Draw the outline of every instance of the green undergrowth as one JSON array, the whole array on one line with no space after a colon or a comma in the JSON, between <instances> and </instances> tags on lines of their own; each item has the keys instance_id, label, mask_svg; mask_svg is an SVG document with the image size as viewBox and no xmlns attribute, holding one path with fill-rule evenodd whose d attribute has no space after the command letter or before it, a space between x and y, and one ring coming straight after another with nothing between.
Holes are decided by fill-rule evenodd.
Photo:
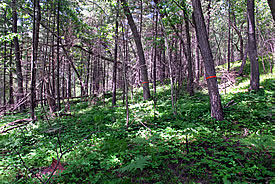
<instances>
[{"instance_id":1,"label":"green undergrowth","mask_svg":"<svg viewBox=\"0 0 275 184\"><path fill-rule=\"evenodd\" d=\"M116 107L111 107L111 98L105 98L105 102L92 105L88 102L79 102L71 105L71 113L61 117L48 120L44 111L37 109L38 121L2 134L0 140L1 152L0 169L0 183L38 183L37 179L32 177L30 170L37 173L40 168L51 165L52 157L56 158L58 153L67 151L60 160L64 164L65 169L61 174L52 178L51 183L115 183L119 184L124 183L209 183L271 183L275 182L274 166L272 162L274 155L274 130L272 113L274 100L274 74L261 74L261 88L258 92L243 90L248 88L245 77L239 77L235 87L222 94L222 103L224 107L225 121L216 121L210 117L209 98L207 94L197 92L192 98L183 92L178 97L176 108L178 114L174 115L171 109L170 90L169 86L158 86L157 95L156 107L153 101L142 101L141 90L129 101L130 121L126 130L126 108L120 99ZM2 117L0 121L1 125L27 117L27 115L17 114ZM228 102L233 103L227 107Z\"/></svg>"}]
</instances>

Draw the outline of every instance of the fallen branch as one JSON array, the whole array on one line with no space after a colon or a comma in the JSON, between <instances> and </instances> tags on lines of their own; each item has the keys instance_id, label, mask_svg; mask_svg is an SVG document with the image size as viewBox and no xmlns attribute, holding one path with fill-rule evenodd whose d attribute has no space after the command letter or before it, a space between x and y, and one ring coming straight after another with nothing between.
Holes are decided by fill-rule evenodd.
<instances>
[{"instance_id":1,"label":"fallen branch","mask_svg":"<svg viewBox=\"0 0 275 184\"><path fill-rule=\"evenodd\" d=\"M32 119L18 119L20 120L16 120L7 124L2 128L0 129L4 129L9 126L13 126L14 127L12 127L7 129L0 132L1 134L4 133L5 133L11 130L21 127L26 125L32 121ZM13 125L18 125L16 126Z\"/></svg>"}]
</instances>

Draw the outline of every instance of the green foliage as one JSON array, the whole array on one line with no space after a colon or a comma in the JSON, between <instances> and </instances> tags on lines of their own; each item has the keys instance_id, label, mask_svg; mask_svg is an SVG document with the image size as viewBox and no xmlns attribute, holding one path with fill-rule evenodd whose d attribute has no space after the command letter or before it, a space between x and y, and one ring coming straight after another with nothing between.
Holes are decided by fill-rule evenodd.
<instances>
[{"instance_id":1,"label":"green foliage","mask_svg":"<svg viewBox=\"0 0 275 184\"><path fill-rule=\"evenodd\" d=\"M275 175L272 163L274 156L274 131L272 125L272 104L274 96L274 75L264 73L261 77L261 88L258 92L242 90L248 87L245 80L250 77L238 78L239 82L235 89L230 89L227 94L222 95L223 106L233 99L235 104L224 109L226 119L222 121L215 121L210 115L208 95L198 92L191 97L181 91L178 96L177 105L177 115L174 115L171 109L170 94L170 87L166 85L157 87L157 105L154 109L154 101L143 101L141 89L136 89L134 98L129 100L130 120L128 130L125 126L126 117L125 112L125 107L119 99L117 108L111 108L111 94L105 95L105 106L101 103L92 106L87 102L71 103L71 116L65 116L53 119L49 123L43 120L45 115L41 110L37 113L38 121L25 127L21 127L6 134L1 134L0 143L2 160L0 162L0 181L4 183L29 183L34 182L30 172L25 168L19 158L18 153L22 156L26 166L32 169L50 166L52 157L56 158L56 150L60 151L60 144L62 152L74 146L71 150L63 156L61 162L65 164L65 169L59 176L55 176L51 181L55 183L168 183L271 183ZM24 114L2 116L0 122L2 126L17 119L28 118Z\"/></svg>"},{"instance_id":2,"label":"green foliage","mask_svg":"<svg viewBox=\"0 0 275 184\"><path fill-rule=\"evenodd\" d=\"M139 155L139 156L136 157L135 160L134 160L129 164L124 167L123 167L119 169L118 170L118 171L123 173L126 172L133 172L137 170L138 169L140 169L140 171L144 171L143 170L148 164L149 166L150 161L149 163L150 157L147 156L147 157Z\"/></svg>"}]
</instances>

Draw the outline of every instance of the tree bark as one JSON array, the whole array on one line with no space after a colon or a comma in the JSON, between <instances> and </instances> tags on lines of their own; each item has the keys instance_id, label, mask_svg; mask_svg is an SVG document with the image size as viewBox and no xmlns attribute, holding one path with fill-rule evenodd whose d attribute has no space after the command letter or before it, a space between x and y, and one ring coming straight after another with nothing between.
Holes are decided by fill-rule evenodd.
<instances>
[{"instance_id":1,"label":"tree bark","mask_svg":"<svg viewBox=\"0 0 275 184\"><path fill-rule=\"evenodd\" d=\"M242 75L244 67L246 63L248 51L248 44L247 44L244 54L243 53L242 63L238 73L240 76Z\"/></svg>"},{"instance_id":2,"label":"tree bark","mask_svg":"<svg viewBox=\"0 0 275 184\"><path fill-rule=\"evenodd\" d=\"M57 107L59 112L61 110L60 97L60 73L59 75L60 67L60 54L59 56L60 48L60 0L58 0L57 11Z\"/></svg>"},{"instance_id":3,"label":"tree bark","mask_svg":"<svg viewBox=\"0 0 275 184\"><path fill-rule=\"evenodd\" d=\"M191 42L191 38L189 30L189 23L188 16L186 11L184 11L185 26L187 41L187 57L188 73L187 86L187 90L190 96L193 96L194 94L193 81L194 83L193 72L192 59Z\"/></svg>"},{"instance_id":4,"label":"tree bark","mask_svg":"<svg viewBox=\"0 0 275 184\"><path fill-rule=\"evenodd\" d=\"M197 44L196 42L196 55L197 67L196 71L197 69L196 78L196 82L199 83L200 75L200 67L201 69L200 64L200 53L198 44L198 40L196 40Z\"/></svg>"},{"instance_id":5,"label":"tree bark","mask_svg":"<svg viewBox=\"0 0 275 184\"><path fill-rule=\"evenodd\" d=\"M7 56L6 58L7 50L7 43L5 40L4 45L4 61L3 65L4 63L3 80L3 100L4 112L6 109L5 110L6 105L6 70ZM8 34L7 33L6 26L7 19L6 21L6 8L4 11L4 35Z\"/></svg>"},{"instance_id":6,"label":"tree bark","mask_svg":"<svg viewBox=\"0 0 275 184\"><path fill-rule=\"evenodd\" d=\"M270 7L273 18L274 22L275 20L275 1L273 0L268 0L269 7Z\"/></svg>"},{"instance_id":7,"label":"tree bark","mask_svg":"<svg viewBox=\"0 0 275 184\"><path fill-rule=\"evenodd\" d=\"M31 116L34 121L35 117L35 112L34 110L36 105L35 100L36 102L36 88L35 90L36 82L36 65L38 53L39 32L39 29L41 17L40 1L38 0L34 0L33 5L34 3L34 7L33 26L33 54L31 70Z\"/></svg>"},{"instance_id":8,"label":"tree bark","mask_svg":"<svg viewBox=\"0 0 275 184\"><path fill-rule=\"evenodd\" d=\"M158 11L156 11L155 29L155 35L154 42L155 40L154 51L153 67L153 80L154 96L154 102L156 103L156 78L157 78L156 74L157 66L156 68L157 56L157 42L156 44L158 33Z\"/></svg>"},{"instance_id":9,"label":"tree bark","mask_svg":"<svg viewBox=\"0 0 275 184\"><path fill-rule=\"evenodd\" d=\"M125 1L127 0L121 0L121 3L123 8L129 24L132 31L137 49L138 54L139 58L139 63L141 71L141 76L143 88L143 98L144 100L148 100L150 97L150 91L149 87L148 74L147 67L145 59L143 47L141 41L141 39L134 21L131 13L127 2Z\"/></svg>"},{"instance_id":10,"label":"tree bark","mask_svg":"<svg viewBox=\"0 0 275 184\"><path fill-rule=\"evenodd\" d=\"M12 48L13 46L11 41L10 46L10 51L9 66L9 103L10 105L14 104L14 99L13 90L14 92L13 87L13 75L12 70L13 72L12 67Z\"/></svg>"},{"instance_id":11,"label":"tree bark","mask_svg":"<svg viewBox=\"0 0 275 184\"><path fill-rule=\"evenodd\" d=\"M113 72L113 83L112 100L112 106L115 106L116 104L116 96L117 80L117 66L118 50L118 32L119 24L118 26L119 10L119 0L117 0L117 6L115 29L115 42L114 55Z\"/></svg>"},{"instance_id":12,"label":"tree bark","mask_svg":"<svg viewBox=\"0 0 275 184\"><path fill-rule=\"evenodd\" d=\"M258 90L259 88L259 64L257 58L257 49L255 31L255 21L254 8L255 4L254 0L247 0L247 12L248 30L248 53L250 61L250 68L251 72L250 81L250 89L253 90Z\"/></svg>"},{"instance_id":13,"label":"tree bark","mask_svg":"<svg viewBox=\"0 0 275 184\"><path fill-rule=\"evenodd\" d=\"M231 16L230 18L231 14L230 11L231 7L230 0L229 0L228 5L228 54L227 52L228 59L227 57L228 61L227 60L228 64L228 71L230 71L230 67L231 57L230 58L231 54L230 56L231 52Z\"/></svg>"},{"instance_id":14,"label":"tree bark","mask_svg":"<svg viewBox=\"0 0 275 184\"><path fill-rule=\"evenodd\" d=\"M192 5L194 10L193 15L195 25L196 33L204 63L206 73L208 89L210 98L211 110L211 116L217 120L223 120L224 116L221 103L218 87L213 57L208 39L208 36L202 11L200 0L192 0Z\"/></svg>"},{"instance_id":15,"label":"tree bark","mask_svg":"<svg viewBox=\"0 0 275 184\"><path fill-rule=\"evenodd\" d=\"M51 45L52 43L51 50L51 56L52 60L51 65L52 84L51 87L52 85L51 92L52 92L51 94L53 97L53 101L50 103L54 104L53 107L53 112L57 111L56 110L56 103L55 99L56 95L55 89L56 91L56 84L55 67L55 51L54 47L55 35L54 33L56 28L55 23L56 25L56 14L54 10L55 10L55 5L52 1L51 4L51 8L54 13L53 14L52 20L53 24L52 33L52 40ZM49 79L50 81L50 78Z\"/></svg>"},{"instance_id":16,"label":"tree bark","mask_svg":"<svg viewBox=\"0 0 275 184\"><path fill-rule=\"evenodd\" d=\"M14 40L15 55L16 59L16 68L17 80L18 90L17 101L19 101L24 97L23 86L23 80L22 69L20 57L20 50L19 43L17 35L13 40ZM16 0L12 0L11 4L12 10L13 23L12 27L13 33L17 34L17 15ZM19 110L22 112L25 108L24 102L23 104L19 106Z\"/></svg>"}]
</instances>

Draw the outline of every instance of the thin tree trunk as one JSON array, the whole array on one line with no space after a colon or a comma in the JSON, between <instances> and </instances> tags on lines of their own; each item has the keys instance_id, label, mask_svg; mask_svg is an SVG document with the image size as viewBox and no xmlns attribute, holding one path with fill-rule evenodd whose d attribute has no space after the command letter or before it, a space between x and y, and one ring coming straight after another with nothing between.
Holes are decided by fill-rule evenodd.
<instances>
[{"instance_id":1,"label":"thin tree trunk","mask_svg":"<svg viewBox=\"0 0 275 184\"><path fill-rule=\"evenodd\" d=\"M60 0L58 0L57 11L57 105L58 103L57 107L59 112L61 110L60 97L60 73L59 75L60 69L60 52L59 54L60 50Z\"/></svg>"},{"instance_id":2,"label":"thin tree trunk","mask_svg":"<svg viewBox=\"0 0 275 184\"><path fill-rule=\"evenodd\" d=\"M90 66L91 56L92 55L88 54L87 65L87 74L85 83L86 93L88 96L89 94L89 89L88 85L89 85L90 71Z\"/></svg>"},{"instance_id":3,"label":"thin tree trunk","mask_svg":"<svg viewBox=\"0 0 275 184\"><path fill-rule=\"evenodd\" d=\"M153 82L154 94L154 98L156 104L156 78L157 78L156 74L156 70L157 54L157 42L156 44L158 33L158 11L156 11L156 15L155 28L155 38L154 53L153 68Z\"/></svg>"},{"instance_id":4,"label":"thin tree trunk","mask_svg":"<svg viewBox=\"0 0 275 184\"><path fill-rule=\"evenodd\" d=\"M166 33L164 25L162 21L162 19L160 19L160 22L162 29L165 41L165 47L166 47L165 51L168 59L170 79L171 91L171 101L173 113L175 115L177 114L175 105L174 88L174 83L173 74L172 63L171 59L172 59L170 56L169 50L170 50L168 43L168 37ZM172 50L170 51L171 52L172 52ZM158 11L159 13L159 10Z\"/></svg>"},{"instance_id":5,"label":"thin tree trunk","mask_svg":"<svg viewBox=\"0 0 275 184\"><path fill-rule=\"evenodd\" d=\"M85 90L86 92L85 88L86 84L85 86L85 79L84 77L83 85L80 86L80 90L81 96L84 96L85 94ZM81 66L85 66L84 65L84 61L85 55L82 49L80 52L81 56L80 61ZM85 69L82 67L79 69L79 73L82 79L82 74L84 73Z\"/></svg>"},{"instance_id":6,"label":"thin tree trunk","mask_svg":"<svg viewBox=\"0 0 275 184\"><path fill-rule=\"evenodd\" d=\"M122 30L123 36L124 53L124 55L123 70L123 74L125 90L126 104L125 103L126 107L126 129L128 129L129 121L129 110L128 93L128 88L127 71L128 54L128 42L125 33L124 26L123 28L123 32Z\"/></svg>"},{"instance_id":7,"label":"thin tree trunk","mask_svg":"<svg viewBox=\"0 0 275 184\"><path fill-rule=\"evenodd\" d=\"M206 73L206 77L208 88L210 98L211 110L211 116L217 120L223 120L224 116L221 103L218 87L213 57L210 47L206 28L202 11L200 0L192 0L193 9L194 9L193 15L195 26L197 37L204 62L205 69Z\"/></svg>"},{"instance_id":8,"label":"thin tree trunk","mask_svg":"<svg viewBox=\"0 0 275 184\"><path fill-rule=\"evenodd\" d=\"M16 61L16 67L17 81L18 89L17 102L18 102L24 97L23 84L23 80L22 69L20 57L20 50L18 38L17 36L13 38L14 42L15 53ZM17 34L17 15L16 0L12 0L11 4L12 10L13 23L12 30L13 28L13 33ZM19 104L19 110L22 112L25 108L25 106L23 102L20 106Z\"/></svg>"},{"instance_id":9,"label":"thin tree trunk","mask_svg":"<svg viewBox=\"0 0 275 184\"><path fill-rule=\"evenodd\" d=\"M228 5L228 54L227 52L228 56L227 54L228 58L228 62L227 60L228 64L228 71L230 71L230 66L231 58L230 56L231 52L230 48L231 50L231 19L230 15L231 17L230 10L231 12L230 8L231 8L230 4L230 0L229 0Z\"/></svg>"},{"instance_id":10,"label":"thin tree trunk","mask_svg":"<svg viewBox=\"0 0 275 184\"><path fill-rule=\"evenodd\" d=\"M116 104L116 96L117 80L117 66L118 50L118 32L119 24L118 26L119 10L119 0L117 0L117 9L116 16L115 33L115 42L114 55L113 72L113 83L112 100L112 106L115 106Z\"/></svg>"},{"instance_id":11,"label":"thin tree trunk","mask_svg":"<svg viewBox=\"0 0 275 184\"><path fill-rule=\"evenodd\" d=\"M72 88L71 87L72 83L71 85L72 81L71 68L69 61L68 63L68 59L67 62L67 68L68 72L67 76L68 74L67 85L67 94L68 98L71 98L72 96Z\"/></svg>"},{"instance_id":12,"label":"thin tree trunk","mask_svg":"<svg viewBox=\"0 0 275 184\"><path fill-rule=\"evenodd\" d=\"M255 4L254 0L247 0L247 11L248 29L248 53L250 61L251 76L250 81L250 89L253 90L258 90L259 88L259 64L257 58L257 48L256 44L255 27L255 21L254 8Z\"/></svg>"},{"instance_id":13,"label":"thin tree trunk","mask_svg":"<svg viewBox=\"0 0 275 184\"><path fill-rule=\"evenodd\" d=\"M240 43L240 47L239 49L237 48L240 54L240 59L243 59L244 55L244 43L242 35L241 30L238 29L236 25L236 21L234 21L234 25L232 26L233 28L236 32L238 36ZM233 11L232 14L234 18L235 16L235 15Z\"/></svg>"},{"instance_id":14,"label":"thin tree trunk","mask_svg":"<svg viewBox=\"0 0 275 184\"><path fill-rule=\"evenodd\" d=\"M51 65L52 83L52 88L51 88L52 93L51 94L53 98L53 101L50 103L54 104L53 107L52 111L55 112L57 110L56 107L56 99L55 101L56 95L56 91L55 93L56 87L55 88L56 84L55 67L55 51L54 46L55 34L54 36L55 29L56 19L55 21L56 17L55 19L56 14L54 10L55 10L55 5L52 1L51 7L52 5L52 9L54 13L53 14L52 20L53 24L52 33L53 33L52 35L51 52L51 56L52 60Z\"/></svg>"},{"instance_id":15,"label":"thin tree trunk","mask_svg":"<svg viewBox=\"0 0 275 184\"><path fill-rule=\"evenodd\" d=\"M4 63L3 80L3 100L4 112L6 109L5 110L6 105L6 71L7 55L6 57L7 53L7 43L5 40L4 45L4 61L3 65ZM4 35L8 34L7 33L6 26L7 19L6 21L6 8L4 11Z\"/></svg>"},{"instance_id":16,"label":"thin tree trunk","mask_svg":"<svg viewBox=\"0 0 275 184\"><path fill-rule=\"evenodd\" d=\"M242 75L244 67L246 63L248 51L248 43L247 45L242 59L242 63L238 73L240 76Z\"/></svg>"},{"instance_id":17,"label":"thin tree trunk","mask_svg":"<svg viewBox=\"0 0 275 184\"><path fill-rule=\"evenodd\" d=\"M196 53L197 67L197 76L196 81L199 82L200 76L200 53L198 44L198 40L197 42L196 46L197 44L196 49Z\"/></svg>"},{"instance_id":18,"label":"thin tree trunk","mask_svg":"<svg viewBox=\"0 0 275 184\"><path fill-rule=\"evenodd\" d=\"M194 82L193 76L193 72L192 59L191 42L191 38L189 28L189 23L188 16L186 11L184 11L185 26L187 41L187 55L188 69L188 73L187 86L187 90L190 96L192 96L194 95L193 80ZM210 5L210 2L209 3Z\"/></svg>"},{"instance_id":19,"label":"thin tree trunk","mask_svg":"<svg viewBox=\"0 0 275 184\"><path fill-rule=\"evenodd\" d=\"M13 75L12 70L13 72L12 59L12 48L13 46L11 41L10 46L10 51L9 66L9 103L10 105L14 104L14 97L13 90L14 92L13 87Z\"/></svg>"},{"instance_id":20,"label":"thin tree trunk","mask_svg":"<svg viewBox=\"0 0 275 184\"><path fill-rule=\"evenodd\" d=\"M74 65L73 61L72 56L70 56L67 50L63 47L63 52L64 50L65 55L67 58L70 64L70 65L73 69L75 73L76 74L81 86L81 88L83 88L84 90L82 91L85 91L85 84L83 81L81 76L77 69Z\"/></svg>"},{"instance_id":21,"label":"thin tree trunk","mask_svg":"<svg viewBox=\"0 0 275 184\"><path fill-rule=\"evenodd\" d=\"M66 92L65 87L66 89L65 76L65 64L63 56L61 59L62 65L62 96L61 94L63 101L66 96ZM85 91L84 94L82 96L86 95L85 94Z\"/></svg>"},{"instance_id":22,"label":"thin tree trunk","mask_svg":"<svg viewBox=\"0 0 275 184\"><path fill-rule=\"evenodd\" d=\"M147 67L145 59L143 47L141 41L141 39L131 13L127 2L125 1L127 0L121 0L122 5L129 24L133 34L136 45L139 58L139 63L141 71L141 76L143 88L143 98L144 100L148 100L150 97L150 91L149 87L148 74Z\"/></svg>"}]
</instances>

